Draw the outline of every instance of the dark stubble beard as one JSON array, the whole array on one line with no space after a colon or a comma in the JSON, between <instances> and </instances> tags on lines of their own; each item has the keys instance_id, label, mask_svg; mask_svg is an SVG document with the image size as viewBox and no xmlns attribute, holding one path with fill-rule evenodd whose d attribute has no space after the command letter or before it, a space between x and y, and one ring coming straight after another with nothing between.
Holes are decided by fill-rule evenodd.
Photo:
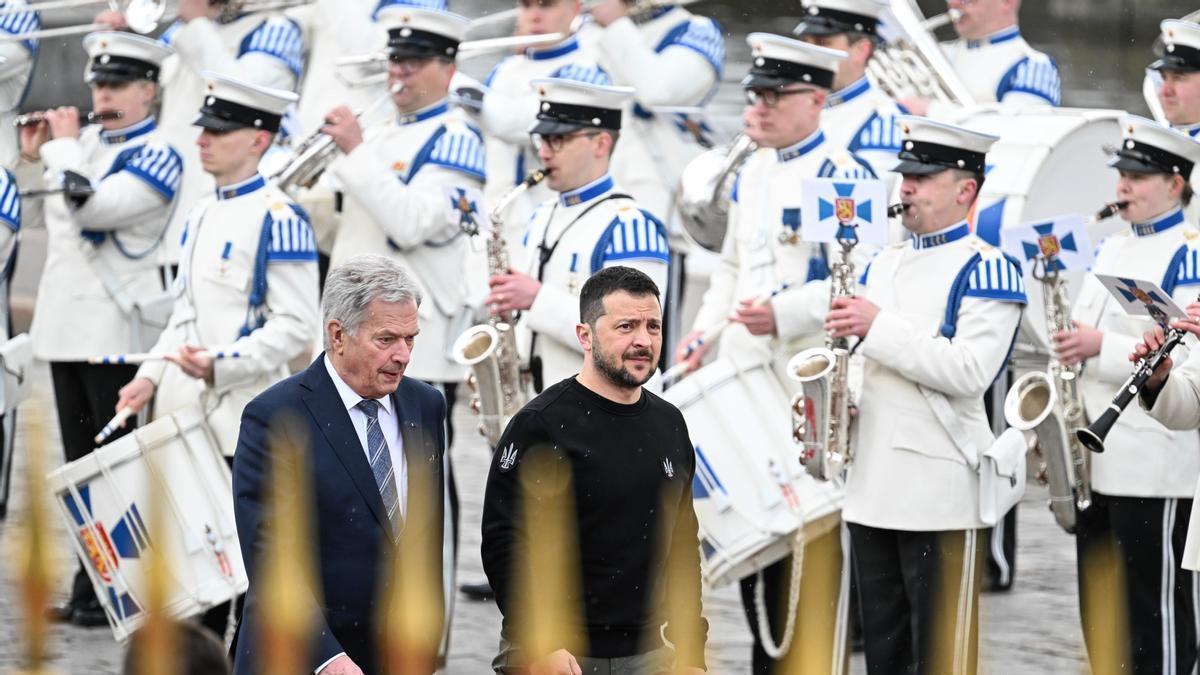
<instances>
[{"instance_id":1,"label":"dark stubble beard","mask_svg":"<svg viewBox=\"0 0 1200 675\"><path fill-rule=\"evenodd\" d=\"M592 353L593 363L596 369L607 379L616 386L631 389L642 387L655 373L652 367L643 378L639 380L627 369L622 365L619 357L610 358L601 348L598 342L593 342ZM638 357L654 358L652 349L631 349L623 355L631 358Z\"/></svg>"}]
</instances>

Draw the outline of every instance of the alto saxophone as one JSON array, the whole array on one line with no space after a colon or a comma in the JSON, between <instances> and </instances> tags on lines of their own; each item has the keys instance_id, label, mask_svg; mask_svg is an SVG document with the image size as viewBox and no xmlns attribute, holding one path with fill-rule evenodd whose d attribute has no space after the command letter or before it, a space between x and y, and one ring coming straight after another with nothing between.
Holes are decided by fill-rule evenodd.
<instances>
[{"instance_id":1,"label":"alto saxophone","mask_svg":"<svg viewBox=\"0 0 1200 675\"><path fill-rule=\"evenodd\" d=\"M851 352L846 338L835 338L827 332L826 346L803 350L789 360L785 370L791 378L801 384L801 391L792 398L791 407L794 441L801 445L800 462L809 474L819 480L830 480L840 475L845 467L852 462L853 456L849 441L850 413L852 394L849 389L849 361ZM830 269L830 305L836 298L853 296L855 292L855 269L849 257L858 240L852 227L843 227L836 238L842 249L840 259Z\"/></svg>"},{"instance_id":2,"label":"alto saxophone","mask_svg":"<svg viewBox=\"0 0 1200 675\"><path fill-rule=\"evenodd\" d=\"M479 431L495 447L508 422L529 399L529 377L522 370L514 328L515 318L510 311L491 316L486 323L473 326L462 333L456 340L452 348L455 361L472 369L466 383L475 393L470 404L473 411L480 416ZM486 241L489 277L508 273L510 264L507 246L502 234L503 211L521 194L544 180L546 172L537 169L501 199L489 214L492 230ZM476 234L479 229L473 228L467 234Z\"/></svg>"},{"instance_id":3,"label":"alto saxophone","mask_svg":"<svg viewBox=\"0 0 1200 675\"><path fill-rule=\"evenodd\" d=\"M1088 428L1088 421L1078 386L1081 364L1067 365L1060 362L1051 348L1047 370L1028 373L1015 382L1005 398L1005 418L1009 425L1024 432L1032 451L1041 459L1037 474L1038 481L1050 488L1049 506L1058 524L1068 533L1075 533L1077 511L1085 511L1092 503L1088 451L1077 438L1076 430ZM1067 282L1059 273L1059 265L1054 257L1039 256L1034 263L1033 276L1041 282L1048 334L1052 336L1058 332L1072 330ZM1114 215L1121 204L1113 203L1106 206L1093 217L1092 223Z\"/></svg>"}]
</instances>

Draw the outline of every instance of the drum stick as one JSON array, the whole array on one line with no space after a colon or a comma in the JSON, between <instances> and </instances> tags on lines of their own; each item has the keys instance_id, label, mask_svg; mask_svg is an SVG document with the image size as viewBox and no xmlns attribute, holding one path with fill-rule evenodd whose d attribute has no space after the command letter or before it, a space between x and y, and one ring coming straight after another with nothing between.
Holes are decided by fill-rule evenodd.
<instances>
[{"instance_id":1,"label":"drum stick","mask_svg":"<svg viewBox=\"0 0 1200 675\"><path fill-rule=\"evenodd\" d=\"M110 436L123 426L128 419L138 413L130 406L125 406L119 410L115 416L110 420L94 438L94 442L98 446L102 445L105 441Z\"/></svg>"},{"instance_id":2,"label":"drum stick","mask_svg":"<svg viewBox=\"0 0 1200 675\"><path fill-rule=\"evenodd\" d=\"M150 361L166 359L169 355L160 353L130 353L126 354L119 354L88 357L88 363L94 365L112 365L116 364L137 365ZM207 356L215 360L240 358L241 354L237 351L206 351L198 352L197 356Z\"/></svg>"},{"instance_id":3,"label":"drum stick","mask_svg":"<svg viewBox=\"0 0 1200 675\"><path fill-rule=\"evenodd\" d=\"M663 373L662 382L664 388L669 387L689 372L689 366L686 360L690 356L703 345L715 341L732 322L732 317L725 317L706 330L699 336L691 341L685 348L684 360L676 364ZM768 293L759 296L751 303L751 307L760 307L766 304L776 296L790 288L790 283L784 282L778 287Z\"/></svg>"}]
</instances>

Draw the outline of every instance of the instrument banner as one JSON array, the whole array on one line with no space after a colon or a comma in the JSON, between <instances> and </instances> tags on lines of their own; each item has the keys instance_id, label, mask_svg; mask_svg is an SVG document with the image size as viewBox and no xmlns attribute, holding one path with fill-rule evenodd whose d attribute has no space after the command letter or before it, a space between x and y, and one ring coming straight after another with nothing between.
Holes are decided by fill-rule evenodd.
<instances>
[{"instance_id":1,"label":"instrument banner","mask_svg":"<svg viewBox=\"0 0 1200 675\"><path fill-rule=\"evenodd\" d=\"M1040 258L1051 272L1058 272L1090 269L1094 261L1094 252L1083 215L1069 214L1007 228L1001 232L1001 246L1005 252L1021 261L1027 275L1034 269L1033 261Z\"/></svg>"},{"instance_id":2,"label":"instrument banner","mask_svg":"<svg viewBox=\"0 0 1200 675\"><path fill-rule=\"evenodd\" d=\"M850 181L830 179L807 179L802 182L801 237L804 241L816 243L837 243L840 236L849 239L856 237L858 242L877 245L886 245L888 237L887 214L887 189L885 183L879 180Z\"/></svg>"},{"instance_id":3,"label":"instrument banner","mask_svg":"<svg viewBox=\"0 0 1200 675\"><path fill-rule=\"evenodd\" d=\"M1187 314L1173 301L1171 297L1156 284L1152 282L1109 275L1097 274L1096 276L1108 291L1120 304L1127 314L1134 316L1147 316L1165 328L1171 319L1187 318Z\"/></svg>"}]
</instances>

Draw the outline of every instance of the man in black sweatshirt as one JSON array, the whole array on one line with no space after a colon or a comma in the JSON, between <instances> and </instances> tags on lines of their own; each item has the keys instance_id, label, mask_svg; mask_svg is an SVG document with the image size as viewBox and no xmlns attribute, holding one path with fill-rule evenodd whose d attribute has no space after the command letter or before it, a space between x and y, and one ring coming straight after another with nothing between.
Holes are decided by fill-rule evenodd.
<instances>
[{"instance_id":1,"label":"man in black sweatshirt","mask_svg":"<svg viewBox=\"0 0 1200 675\"><path fill-rule=\"evenodd\" d=\"M658 288L648 276L630 267L603 268L582 286L577 336L584 352L583 371L546 389L514 417L497 445L485 494L481 549L483 564L503 616L500 653L492 664L497 673L541 675L703 673L704 651L707 623L702 616L696 517L692 505L694 454L682 413L641 386L654 374L661 348L662 322Z\"/></svg>"}]
</instances>

